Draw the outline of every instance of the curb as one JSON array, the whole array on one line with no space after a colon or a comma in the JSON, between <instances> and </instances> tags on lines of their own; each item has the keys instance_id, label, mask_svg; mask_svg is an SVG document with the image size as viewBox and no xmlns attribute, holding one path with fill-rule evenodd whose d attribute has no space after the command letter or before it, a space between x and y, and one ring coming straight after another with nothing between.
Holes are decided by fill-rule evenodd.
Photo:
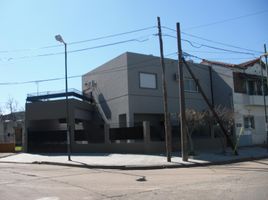
<instances>
[{"instance_id":1,"label":"curb","mask_svg":"<svg viewBox=\"0 0 268 200\"><path fill-rule=\"evenodd\" d=\"M67 167L87 168L90 169L107 169L128 170L149 170L164 169L185 168L201 167L217 165L222 165L236 163L263 159L268 158L268 154L264 156L256 157L249 157L230 160L220 161L201 163L184 164L164 165L150 165L146 166L130 165L123 165L119 166L109 165L89 165L85 164L83 165L68 163L53 162L45 161L35 161L30 163L28 162L18 162L4 161L0 161L0 163L25 164L46 165L66 166Z\"/></svg>"},{"instance_id":2,"label":"curb","mask_svg":"<svg viewBox=\"0 0 268 200\"><path fill-rule=\"evenodd\" d=\"M12 154L8 154L4 156L0 156L0 160L2 158L4 158L12 156L19 154L17 153L10 153Z\"/></svg>"}]
</instances>

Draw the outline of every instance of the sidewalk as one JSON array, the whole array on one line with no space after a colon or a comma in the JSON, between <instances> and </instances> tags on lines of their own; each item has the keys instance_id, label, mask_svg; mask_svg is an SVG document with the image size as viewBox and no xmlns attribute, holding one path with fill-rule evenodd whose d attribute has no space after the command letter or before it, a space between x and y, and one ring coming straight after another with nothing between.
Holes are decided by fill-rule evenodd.
<instances>
[{"instance_id":1,"label":"sidewalk","mask_svg":"<svg viewBox=\"0 0 268 200\"><path fill-rule=\"evenodd\" d=\"M225 154L219 153L199 153L199 155L191 157L188 162L183 162L180 156L174 155L172 158L172 162L168 163L166 159L165 155L151 155L129 154L72 154L71 159L73 160L69 162L66 154L32 154L24 153L14 154L6 157L2 157L0 152L0 163L10 163L33 164L47 164L56 165L71 166L92 168L121 169L153 169L170 168L189 167L231 163L264 158L268 158L268 152L266 148L256 147L248 147L246 148L240 148L238 157L230 153Z\"/></svg>"}]
</instances>

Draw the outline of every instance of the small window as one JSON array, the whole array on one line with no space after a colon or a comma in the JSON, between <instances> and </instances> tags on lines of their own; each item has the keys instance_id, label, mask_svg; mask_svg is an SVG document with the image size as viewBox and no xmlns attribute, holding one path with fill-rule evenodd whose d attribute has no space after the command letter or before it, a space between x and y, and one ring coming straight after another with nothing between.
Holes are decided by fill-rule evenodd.
<instances>
[{"instance_id":1,"label":"small window","mask_svg":"<svg viewBox=\"0 0 268 200\"><path fill-rule=\"evenodd\" d=\"M255 125L254 116L244 116L244 128L248 128L255 129Z\"/></svg>"},{"instance_id":2,"label":"small window","mask_svg":"<svg viewBox=\"0 0 268 200\"><path fill-rule=\"evenodd\" d=\"M140 82L140 88L156 89L157 88L156 75L157 74L149 73L141 73L139 74Z\"/></svg>"},{"instance_id":3,"label":"small window","mask_svg":"<svg viewBox=\"0 0 268 200\"><path fill-rule=\"evenodd\" d=\"M188 92L198 92L198 88L196 84L193 79L186 79L188 78L184 79L184 90Z\"/></svg>"},{"instance_id":4,"label":"small window","mask_svg":"<svg viewBox=\"0 0 268 200\"><path fill-rule=\"evenodd\" d=\"M248 83L248 94L251 95L256 95L255 84L255 82L250 80L246 83Z\"/></svg>"}]
</instances>

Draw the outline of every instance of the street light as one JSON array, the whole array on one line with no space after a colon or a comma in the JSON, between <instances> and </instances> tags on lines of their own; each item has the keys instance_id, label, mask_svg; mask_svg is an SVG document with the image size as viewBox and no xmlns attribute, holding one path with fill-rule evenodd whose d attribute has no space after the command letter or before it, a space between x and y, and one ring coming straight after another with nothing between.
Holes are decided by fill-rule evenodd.
<instances>
[{"instance_id":1,"label":"street light","mask_svg":"<svg viewBox=\"0 0 268 200\"><path fill-rule=\"evenodd\" d=\"M61 43L63 43L65 48L65 89L66 105L66 116L67 134L67 146L68 160L71 161L71 151L70 144L70 133L69 116L69 111L68 94L68 86L67 69L67 45L64 41L61 35L57 35L56 34L55 39Z\"/></svg>"}]
</instances>

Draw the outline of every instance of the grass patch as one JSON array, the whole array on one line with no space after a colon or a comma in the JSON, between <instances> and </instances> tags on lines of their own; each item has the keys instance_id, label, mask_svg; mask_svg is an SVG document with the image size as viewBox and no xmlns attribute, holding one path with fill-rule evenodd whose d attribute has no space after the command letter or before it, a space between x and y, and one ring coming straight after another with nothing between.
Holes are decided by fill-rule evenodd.
<instances>
[{"instance_id":1,"label":"grass patch","mask_svg":"<svg viewBox=\"0 0 268 200\"><path fill-rule=\"evenodd\" d=\"M21 152L23 148L21 147L23 146L16 146L15 149L16 152Z\"/></svg>"}]
</instances>

